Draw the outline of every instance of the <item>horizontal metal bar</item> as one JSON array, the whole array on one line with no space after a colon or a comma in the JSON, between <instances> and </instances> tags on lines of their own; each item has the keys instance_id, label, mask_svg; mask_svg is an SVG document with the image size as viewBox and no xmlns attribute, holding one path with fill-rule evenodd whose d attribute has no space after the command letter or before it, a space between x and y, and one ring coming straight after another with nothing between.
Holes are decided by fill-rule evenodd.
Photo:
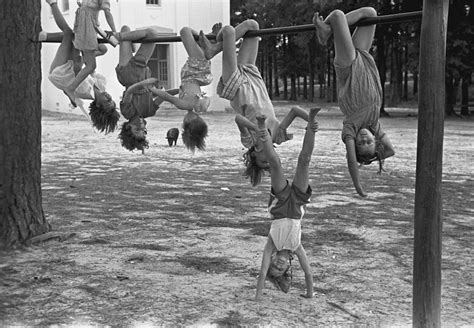
<instances>
[{"instance_id":1,"label":"horizontal metal bar","mask_svg":"<svg viewBox=\"0 0 474 328\"><path fill-rule=\"evenodd\" d=\"M422 11L415 11L413 12L401 13L365 18L360 20L352 26L365 26L377 24L384 24L408 22L422 19ZM279 27L263 29L250 31L245 34L243 38L251 37L271 35L291 34L303 32L314 31L315 29L314 24L306 24L304 25L300 25L283 27ZM134 43L160 43L181 42L181 37L176 35L165 35L157 37L144 39L134 41ZM47 43L57 43L62 41L62 33L48 33L48 39L40 42ZM206 35L210 40L214 39L215 35ZM107 41L103 39L98 39L99 43L107 43Z\"/></svg>"}]
</instances>

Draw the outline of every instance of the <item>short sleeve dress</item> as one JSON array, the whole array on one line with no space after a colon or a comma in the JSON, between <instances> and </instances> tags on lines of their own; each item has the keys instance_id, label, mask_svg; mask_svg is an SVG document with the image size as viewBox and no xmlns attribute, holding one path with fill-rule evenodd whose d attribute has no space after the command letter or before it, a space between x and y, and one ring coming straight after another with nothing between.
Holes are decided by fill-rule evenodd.
<instances>
[{"instance_id":1,"label":"short sleeve dress","mask_svg":"<svg viewBox=\"0 0 474 328\"><path fill-rule=\"evenodd\" d=\"M366 51L356 49L356 57L350 66L344 66L334 65L336 70L338 95L338 102L341 110L345 117L342 130L341 137L344 142L349 138L355 139L358 132L361 128L366 128L372 131L376 136L383 134L379 121L379 117L382 100L382 89L379 74L373 57Z\"/></svg>"},{"instance_id":2,"label":"short sleeve dress","mask_svg":"<svg viewBox=\"0 0 474 328\"><path fill-rule=\"evenodd\" d=\"M95 27L100 25L99 22L98 17L100 10L110 9L110 0L83 0L81 5L76 12L75 20L73 32L74 32L74 39L73 43L75 48L79 50L95 50L98 48L97 33Z\"/></svg>"},{"instance_id":3,"label":"short sleeve dress","mask_svg":"<svg viewBox=\"0 0 474 328\"><path fill-rule=\"evenodd\" d=\"M240 64L237 69L225 84L221 78L217 88L217 92L220 97L230 100L230 104L235 111L246 118L253 123L257 123L256 117L262 115L266 115L266 126L268 127L274 143L280 144L293 138L287 134L285 130L280 128L280 123L277 119L275 113L274 108L267 91L266 86L257 67L251 64ZM241 135L241 142L247 149L257 144L257 138L255 133L249 131Z\"/></svg>"}]
</instances>

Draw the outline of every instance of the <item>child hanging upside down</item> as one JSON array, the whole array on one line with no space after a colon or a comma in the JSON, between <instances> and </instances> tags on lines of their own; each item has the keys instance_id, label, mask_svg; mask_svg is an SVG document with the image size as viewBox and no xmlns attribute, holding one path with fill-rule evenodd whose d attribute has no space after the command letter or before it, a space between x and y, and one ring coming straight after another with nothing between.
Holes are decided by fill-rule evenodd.
<instances>
[{"instance_id":1,"label":"child hanging upside down","mask_svg":"<svg viewBox=\"0 0 474 328\"><path fill-rule=\"evenodd\" d=\"M100 25L98 17L100 11L103 11L107 22L112 31L115 32L115 25L113 17L110 10L110 0L82 0L78 2L79 6L76 12L73 31L74 35L73 43L75 48L80 50L84 59L85 65L77 74L73 82L68 87L71 92L75 90L85 78L94 72L96 68L96 58L95 53L98 48L97 31ZM49 2L54 2L57 0L46 0Z\"/></svg>"},{"instance_id":2,"label":"child hanging upside down","mask_svg":"<svg viewBox=\"0 0 474 328\"><path fill-rule=\"evenodd\" d=\"M118 81L126 88L123 94L120 104L120 110L122 114L128 121L123 123L121 129L119 136L122 146L131 151L137 149L143 152L148 146L146 123L145 118L151 117L155 115L163 99L155 95L152 90L159 81L155 78L151 78L151 69L147 66L155 48L155 43L142 43L134 55L132 41L138 41L142 39L160 36L158 28L152 27L131 31L128 26L123 26L120 33L113 34L120 41L119 52L119 62L115 69ZM179 90L175 89L166 91L172 94L177 94Z\"/></svg>"},{"instance_id":3,"label":"child hanging upside down","mask_svg":"<svg viewBox=\"0 0 474 328\"><path fill-rule=\"evenodd\" d=\"M197 112L202 112L206 111L210 104L210 100L201 89L202 86L208 85L212 82L211 65L210 60L206 58L203 50L200 45L194 38L200 34L188 27L183 27L180 31L181 39L189 57L182 68L181 73L181 84L179 90L179 97L175 97L167 92L156 88L152 88L153 93L176 106L178 109L187 110L188 114L184 117L182 138L185 145L188 149L194 152L196 148L200 150L205 150L205 139L207 136L207 125ZM216 23L212 29L213 33L217 33L222 25Z\"/></svg>"},{"instance_id":4,"label":"child hanging upside down","mask_svg":"<svg viewBox=\"0 0 474 328\"><path fill-rule=\"evenodd\" d=\"M78 50L74 48L73 42L74 36L72 30L67 23L62 14L56 2L52 0L46 0L50 4L52 13L57 26L62 30L63 34L61 43L51 64L50 70L48 78L56 87L64 92L74 107L80 106L82 110L82 99L86 99L93 100L89 107L92 123L95 128L102 132L108 133L114 131L121 115L117 112L115 103L105 89L105 77L99 74L93 73L85 77L80 84L71 91L71 86L76 78L76 74L82 69L83 62ZM94 56L100 56L107 52L105 45L99 45L97 51L95 51ZM40 32L39 40L47 40L48 34L44 32Z\"/></svg>"},{"instance_id":5,"label":"child hanging upside down","mask_svg":"<svg viewBox=\"0 0 474 328\"><path fill-rule=\"evenodd\" d=\"M302 148L298 158L297 166L293 181L289 182L284 174L280 159L274 148L263 117L257 117L258 123L258 136L262 142L262 155L265 159L271 176L271 191L268 209L272 221L266 244L264 248L261 266L256 291L256 301L261 299L266 278L270 280L284 292L288 292L291 281L291 261L293 254L297 256L305 275L306 292L302 297L313 298L313 281L312 272L305 251L301 242L301 231L302 219L306 212L306 206L313 191L309 185L309 167L314 146L314 138L318 128L318 123L314 120L320 109L314 108L310 111Z\"/></svg>"},{"instance_id":6,"label":"child hanging upside down","mask_svg":"<svg viewBox=\"0 0 474 328\"><path fill-rule=\"evenodd\" d=\"M258 52L259 37L244 38L237 54L236 47L236 40L242 38L246 32L259 29L258 23L253 20L246 20L236 27L224 26L216 37L216 43L211 43L202 32L201 35L201 45L205 52L206 58L210 59L222 51L222 75L216 92L223 98L230 100L230 104L237 114L235 120L240 132L242 144L248 149L243 157L246 168L244 175L248 178L253 186L259 184L265 172L265 165L260 158L261 150L256 135L256 117L260 115L266 115L266 123L273 143L280 144L291 139L292 135L287 134L286 130L297 116L308 121L308 115L303 109L297 106L293 107L285 118L280 122L277 118L265 84L258 69L255 65Z\"/></svg>"},{"instance_id":7,"label":"child hanging upside down","mask_svg":"<svg viewBox=\"0 0 474 328\"><path fill-rule=\"evenodd\" d=\"M339 105L345 117L343 122L342 139L345 144L348 168L355 188L358 194L363 197L367 196L362 187L359 176L359 164L367 165L378 159L379 163L379 174L382 170L382 164L385 159L395 154L391 141L382 129L379 120L380 110L383 94L379 74L374 60L368 52L372 44L375 31L375 25L357 27L351 37L349 26L363 18L377 16L376 10L370 7L363 7L345 14L339 10L332 11L325 20L317 12L312 19L316 29L317 40L324 46L329 38L333 34L335 53L334 63L337 79L338 99Z\"/></svg>"}]
</instances>

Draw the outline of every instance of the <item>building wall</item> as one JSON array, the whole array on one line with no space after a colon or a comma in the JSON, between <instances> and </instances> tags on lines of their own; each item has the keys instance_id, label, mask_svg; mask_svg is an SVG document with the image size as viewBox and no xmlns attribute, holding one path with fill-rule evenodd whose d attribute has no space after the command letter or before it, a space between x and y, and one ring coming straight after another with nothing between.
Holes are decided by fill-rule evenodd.
<instances>
[{"instance_id":1,"label":"building wall","mask_svg":"<svg viewBox=\"0 0 474 328\"><path fill-rule=\"evenodd\" d=\"M221 21L224 25L230 23L230 0L161 0L161 6L146 5L146 0L111 0L111 9L117 30L123 25L128 25L132 29L150 26L159 26L178 35L182 26L189 26L198 31L202 29L205 33L209 33L213 24ZM42 105L43 109L73 112L77 114L81 113L79 109L71 109L67 97L59 90L51 84L47 77L51 63L59 46L59 43L43 43L42 50L42 71L43 75L42 88ZM107 77L107 90L118 103L124 90L116 79L115 68L118 62L119 47L108 46L107 55L97 58L97 72ZM181 68L187 58L187 54L181 42L171 42L169 46L169 82L171 87L179 87ZM215 94L218 80L221 75L221 69L222 63L220 54L212 60L212 71L214 78L213 84L202 89L211 97L210 111L219 111L228 106L228 102L221 99ZM42 0L42 30L49 32L58 32L59 30L54 21L48 4ZM69 0L69 11L64 13L64 17L72 28L77 4L75 0ZM110 30L102 12L99 16L101 25L105 30ZM58 0L61 9L61 1L68 0Z\"/></svg>"}]
</instances>

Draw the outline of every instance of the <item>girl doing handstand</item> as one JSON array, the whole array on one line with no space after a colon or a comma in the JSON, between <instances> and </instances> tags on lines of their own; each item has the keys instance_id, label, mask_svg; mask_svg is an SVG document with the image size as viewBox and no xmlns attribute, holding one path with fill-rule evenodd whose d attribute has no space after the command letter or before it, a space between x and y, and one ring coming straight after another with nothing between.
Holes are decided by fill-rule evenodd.
<instances>
[{"instance_id":1,"label":"girl doing handstand","mask_svg":"<svg viewBox=\"0 0 474 328\"><path fill-rule=\"evenodd\" d=\"M273 280L286 293L290 287L286 283L291 270L291 259L293 252L297 256L305 275L306 292L303 296L309 298L313 298L313 282L312 271L308 262L306 252L301 243L301 226L303 217L306 212L306 206L312 193L312 189L309 185L309 167L314 146L314 138L319 126L315 119L319 109L313 107L310 111L302 148L298 158L297 167L292 183L289 183L283 171L280 159L275 150L263 118L258 116L259 137L262 141L262 154L268 164L271 177L271 191L268 209L272 221L266 244L264 248L261 266L256 291L256 301L261 299L266 278Z\"/></svg>"}]
</instances>

